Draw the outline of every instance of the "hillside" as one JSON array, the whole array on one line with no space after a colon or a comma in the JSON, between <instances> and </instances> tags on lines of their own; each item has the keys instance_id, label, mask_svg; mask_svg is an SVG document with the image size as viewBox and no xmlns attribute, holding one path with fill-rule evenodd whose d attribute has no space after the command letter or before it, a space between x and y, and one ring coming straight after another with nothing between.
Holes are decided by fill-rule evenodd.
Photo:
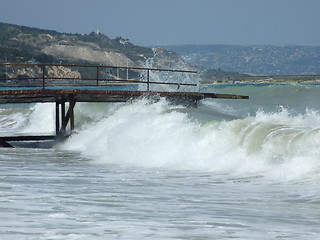
<instances>
[{"instance_id":1,"label":"hillside","mask_svg":"<svg viewBox=\"0 0 320 240\"><path fill-rule=\"evenodd\" d=\"M198 65L208 69L220 69L226 71L236 72L260 75L262 74L269 75L280 75L303 74L320 74L320 47L312 46L245 46L223 45L178 45L176 46L167 46L165 47L176 52L183 56L189 63Z\"/></svg>"},{"instance_id":2,"label":"hillside","mask_svg":"<svg viewBox=\"0 0 320 240\"><path fill-rule=\"evenodd\" d=\"M160 48L150 48L138 46L133 44L127 39L120 37L111 39L105 35L98 32L92 32L88 34L75 34L61 33L54 31L2 23L0 23L0 63L33 63L84 64L118 66L141 67L145 66L159 68L170 68L187 69L192 68L180 56L173 52ZM56 77L64 75L69 77L76 76L89 77L90 73L84 69L79 69L79 72L70 72L70 69L59 67L51 70ZM22 69L18 72L8 71L5 67L0 67L0 78L22 76L27 76L32 75L29 69ZM129 78L139 78L141 72L133 71L129 70ZM120 71L120 77L124 77L125 71ZM107 77L111 78L116 77L110 73Z\"/></svg>"},{"instance_id":3,"label":"hillside","mask_svg":"<svg viewBox=\"0 0 320 240\"><path fill-rule=\"evenodd\" d=\"M143 64L145 60L153 56L153 49L141 47L134 45L127 40L120 37L112 40L103 34L92 32L88 34L70 34L53 31L14 25L10 24L0 23L0 61L17 62L24 62L33 59L39 62L47 63L56 62L80 62L110 65L135 66L139 66Z\"/></svg>"},{"instance_id":4,"label":"hillside","mask_svg":"<svg viewBox=\"0 0 320 240\"><path fill-rule=\"evenodd\" d=\"M141 67L145 66L159 68L184 69L194 69L200 71L202 79L214 79L218 78L242 75L231 71L226 72L220 69L212 69L208 70L202 67L195 67L195 65L199 65L196 61L192 62L192 66L179 55L173 51L158 47L154 48L141 47L133 44L127 39L120 37L115 39L111 39L105 35L98 32L93 32L86 34L78 34L62 33L51 30L46 30L4 23L0 23L0 63L10 62L11 63L31 63L38 62L43 63L86 64ZM70 73L68 69L61 68L54 70L54 76L59 76L62 74L68 74L68 76L79 75L84 76L91 73L85 72L78 73L74 72ZM7 74L14 77L8 73L3 66L0 70L0 78L6 78ZM135 78L139 77L138 73L134 71L129 71L129 77ZM18 75L29 75L28 71L24 69Z\"/></svg>"}]
</instances>

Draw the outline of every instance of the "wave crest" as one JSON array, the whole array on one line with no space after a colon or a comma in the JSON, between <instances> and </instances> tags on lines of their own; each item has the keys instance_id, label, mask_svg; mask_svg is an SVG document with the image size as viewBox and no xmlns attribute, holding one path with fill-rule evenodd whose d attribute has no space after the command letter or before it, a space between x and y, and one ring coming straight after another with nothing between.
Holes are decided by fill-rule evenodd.
<instances>
[{"instance_id":1,"label":"wave crest","mask_svg":"<svg viewBox=\"0 0 320 240\"><path fill-rule=\"evenodd\" d=\"M167 168L172 169L228 172L232 171L238 174L261 174L266 176L288 178L302 177L309 172L319 171L320 141L319 113L310 111L303 115L293 116L284 109L275 113L265 113L261 110L253 117L227 121L217 121L213 120L204 122L189 115L187 111L177 111L164 100L156 103L144 99L133 103L121 106L108 116L93 124L89 125L77 134L73 135L63 146L64 149L80 151L84 154L91 156L99 162L109 164L116 164L127 167Z\"/></svg>"}]
</instances>

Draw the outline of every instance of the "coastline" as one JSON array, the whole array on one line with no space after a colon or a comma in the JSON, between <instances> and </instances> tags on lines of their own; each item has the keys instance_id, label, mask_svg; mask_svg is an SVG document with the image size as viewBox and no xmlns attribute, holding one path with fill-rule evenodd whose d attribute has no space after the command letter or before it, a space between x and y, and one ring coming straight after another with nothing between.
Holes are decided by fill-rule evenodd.
<instances>
[{"instance_id":1,"label":"coastline","mask_svg":"<svg viewBox=\"0 0 320 240\"><path fill-rule=\"evenodd\" d=\"M270 78L266 79L258 79L252 80L254 79L242 80L220 80L209 82L204 82L201 84L205 84L211 86L219 87L236 86L247 86L251 85L256 86L277 85L294 85L298 84L303 85L320 85L320 78L314 79L279 79Z\"/></svg>"}]
</instances>

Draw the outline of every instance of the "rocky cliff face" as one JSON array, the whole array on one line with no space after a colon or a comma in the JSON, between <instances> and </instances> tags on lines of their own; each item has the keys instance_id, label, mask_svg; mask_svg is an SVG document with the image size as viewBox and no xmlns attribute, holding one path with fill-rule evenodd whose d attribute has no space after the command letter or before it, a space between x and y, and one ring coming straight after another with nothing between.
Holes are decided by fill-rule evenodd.
<instances>
[{"instance_id":1,"label":"rocky cliff face","mask_svg":"<svg viewBox=\"0 0 320 240\"><path fill-rule=\"evenodd\" d=\"M46 68L46 73L48 77L59 78L65 77L70 78L79 78L82 76L79 72L63 66L52 66ZM19 76L36 76L41 77L42 73L41 67L33 66L31 67L23 67L19 68L14 72L10 72L8 77L12 77L13 78Z\"/></svg>"},{"instance_id":2,"label":"rocky cliff face","mask_svg":"<svg viewBox=\"0 0 320 240\"><path fill-rule=\"evenodd\" d=\"M56 58L63 59L70 61L82 61L94 63L99 64L117 66L140 66L144 61L133 61L127 57L127 56L120 52L107 51L103 49L98 48L97 46L93 46L82 44L77 44L69 45L57 43L52 43L54 44L47 45L41 50L44 54L55 56Z\"/></svg>"}]
</instances>

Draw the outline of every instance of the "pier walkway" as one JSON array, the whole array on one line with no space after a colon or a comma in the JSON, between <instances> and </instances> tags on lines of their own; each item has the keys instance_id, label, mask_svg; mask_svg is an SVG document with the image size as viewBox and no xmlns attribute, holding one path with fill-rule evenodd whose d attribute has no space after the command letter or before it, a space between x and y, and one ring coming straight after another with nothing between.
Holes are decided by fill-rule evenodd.
<instances>
[{"instance_id":1,"label":"pier walkway","mask_svg":"<svg viewBox=\"0 0 320 240\"><path fill-rule=\"evenodd\" d=\"M0 136L0 146L12 146L7 142L14 141L27 141L50 140L64 137L69 135L66 130L67 126L70 125L71 132L74 128L74 107L77 102L124 102L145 96L157 99L164 97L175 104L183 104L192 107L196 107L199 100L207 98L247 99L247 96L228 94L204 93L191 90L198 84L191 82L151 81L151 73L160 72L186 74L192 74L196 71L167 69L130 67L122 67L94 65L52 64L19 64L5 63L0 65L0 104L40 103L51 102L56 103L56 135L52 136ZM176 90L166 91L161 91L155 90L154 86L176 86ZM187 76L182 76L183 80ZM190 88L186 92L185 88Z\"/></svg>"}]
</instances>

